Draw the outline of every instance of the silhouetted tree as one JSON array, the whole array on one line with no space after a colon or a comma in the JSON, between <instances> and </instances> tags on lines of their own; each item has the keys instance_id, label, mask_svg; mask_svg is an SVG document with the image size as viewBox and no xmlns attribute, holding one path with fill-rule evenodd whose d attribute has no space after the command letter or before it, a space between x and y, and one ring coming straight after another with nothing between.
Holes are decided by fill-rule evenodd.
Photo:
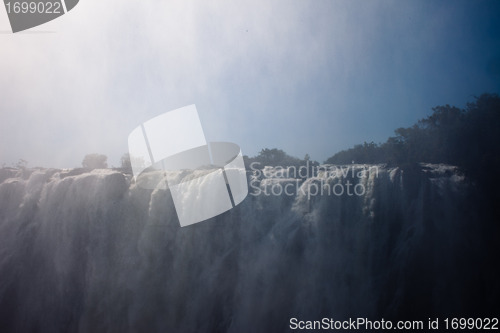
<instances>
[{"instance_id":1,"label":"silhouetted tree","mask_svg":"<svg viewBox=\"0 0 500 333\"><path fill-rule=\"evenodd\" d=\"M23 159L19 159L17 163L15 165L16 168L19 169L25 169L27 167L28 161L27 161Z\"/></svg>"},{"instance_id":2,"label":"silhouetted tree","mask_svg":"<svg viewBox=\"0 0 500 333\"><path fill-rule=\"evenodd\" d=\"M131 163L130 154L128 153L124 153L126 154L123 154L120 161L121 161L121 167L122 171L128 173L132 173L132 167Z\"/></svg>"},{"instance_id":3,"label":"silhouetted tree","mask_svg":"<svg viewBox=\"0 0 500 333\"><path fill-rule=\"evenodd\" d=\"M299 158L293 157L287 154L282 150L275 148L271 149L266 148L261 150L257 156L251 158L247 157L245 159L247 166L249 166L254 162L260 163L254 166L262 168L266 166L284 166L282 167L291 166L297 166L302 164L302 162Z\"/></svg>"},{"instance_id":4,"label":"silhouetted tree","mask_svg":"<svg viewBox=\"0 0 500 333\"><path fill-rule=\"evenodd\" d=\"M360 144L356 145L352 148L340 152L331 157L324 162L330 164L349 164L353 162L358 163L380 163L384 160L381 147L373 142L369 143L365 142L361 146Z\"/></svg>"},{"instance_id":5,"label":"silhouetted tree","mask_svg":"<svg viewBox=\"0 0 500 333\"><path fill-rule=\"evenodd\" d=\"M82 166L85 168L92 169L96 169L107 168L107 156L105 155L99 154L93 153L95 154L87 154L84 158L82 162Z\"/></svg>"},{"instance_id":6,"label":"silhouetted tree","mask_svg":"<svg viewBox=\"0 0 500 333\"><path fill-rule=\"evenodd\" d=\"M442 163L453 164L462 167L464 171L476 179L486 174L484 171L493 166L500 166L500 117L500 97L496 94L484 94L476 98L476 102L468 103L466 109L461 109L448 105L434 107L431 115L411 127L395 129L395 136L389 138L385 143L378 145L372 142L361 145L356 145L352 148L341 151L329 158L324 162L335 164L345 164L354 161L358 163L386 163L403 166L412 165L419 162Z\"/></svg>"}]
</instances>

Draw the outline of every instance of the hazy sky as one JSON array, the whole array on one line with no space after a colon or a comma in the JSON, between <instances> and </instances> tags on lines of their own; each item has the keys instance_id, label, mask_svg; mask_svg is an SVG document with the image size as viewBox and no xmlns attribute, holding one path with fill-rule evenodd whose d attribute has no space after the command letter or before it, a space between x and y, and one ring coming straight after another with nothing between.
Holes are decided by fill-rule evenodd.
<instances>
[{"instance_id":1,"label":"hazy sky","mask_svg":"<svg viewBox=\"0 0 500 333\"><path fill-rule=\"evenodd\" d=\"M500 92L500 1L291 1L234 1L80 0L79 4L63 17L23 33L11 34L5 8L0 9L0 164L12 165L20 158L28 160L30 166L77 167L87 153L101 153L109 156L109 164L118 166L120 156L127 151L127 135L139 124L161 113L191 104L196 104L208 141L230 141L240 144L244 154L255 155L263 148L280 148L292 155L302 157L308 152L313 159L322 161L340 150L365 141L383 142L396 128L409 126L430 113L432 106L450 104L462 107L476 95L486 92Z\"/></svg>"}]
</instances>

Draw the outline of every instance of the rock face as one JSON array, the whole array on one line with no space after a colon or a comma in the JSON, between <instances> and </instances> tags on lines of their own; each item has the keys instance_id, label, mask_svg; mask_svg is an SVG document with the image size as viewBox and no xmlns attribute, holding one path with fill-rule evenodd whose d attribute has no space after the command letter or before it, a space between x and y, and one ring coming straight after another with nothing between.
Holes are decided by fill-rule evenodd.
<instances>
[{"instance_id":1,"label":"rock face","mask_svg":"<svg viewBox=\"0 0 500 333\"><path fill-rule=\"evenodd\" d=\"M80 171L76 172L51 169L25 170L0 170L0 332L190 332L213 331L246 332L287 332L292 316L301 320L341 319L365 317L375 320L423 320L426 324L429 317L498 314L498 276L492 274L484 259L485 243L482 216L472 186L451 166L422 164L418 169L408 171L382 166L351 165L337 168L340 172L321 171L303 179L272 173L248 175L251 192L241 205L208 221L181 228L168 189L145 190L137 186L124 174L109 170Z\"/></svg>"}]
</instances>

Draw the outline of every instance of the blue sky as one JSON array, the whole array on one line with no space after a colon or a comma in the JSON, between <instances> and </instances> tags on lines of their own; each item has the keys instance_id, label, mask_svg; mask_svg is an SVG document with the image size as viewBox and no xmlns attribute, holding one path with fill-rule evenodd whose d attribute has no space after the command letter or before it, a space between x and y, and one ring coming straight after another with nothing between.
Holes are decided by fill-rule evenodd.
<instances>
[{"instance_id":1,"label":"blue sky","mask_svg":"<svg viewBox=\"0 0 500 333\"><path fill-rule=\"evenodd\" d=\"M384 142L396 128L409 126L431 113L432 106L448 104L462 107L477 94L500 91L500 2L496 1L220 1L179 1L81 0L77 6L65 16L24 33L11 34L6 12L0 7L0 162L9 165L24 157L32 166L77 167L87 153L101 153L109 156L109 164L117 166L121 155L127 151L127 135L139 124L161 113L196 103L208 141L228 141L238 143L246 155L255 155L263 148L280 148L292 155L303 157L307 152L315 160L323 161L338 151L364 141Z\"/></svg>"}]
</instances>

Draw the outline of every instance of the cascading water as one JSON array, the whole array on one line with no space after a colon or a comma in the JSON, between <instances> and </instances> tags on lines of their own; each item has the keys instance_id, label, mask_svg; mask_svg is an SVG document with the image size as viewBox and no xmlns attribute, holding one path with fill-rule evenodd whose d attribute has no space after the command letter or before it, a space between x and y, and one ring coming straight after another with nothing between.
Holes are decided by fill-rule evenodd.
<instances>
[{"instance_id":1,"label":"cascading water","mask_svg":"<svg viewBox=\"0 0 500 333\"><path fill-rule=\"evenodd\" d=\"M129 176L110 170L62 170L48 169L0 169L0 332L191 332L214 331L245 332L288 332L290 318L318 320L324 317L339 319L362 317L409 320L440 316L470 314L497 302L498 289L488 289L482 266L478 262L482 249L482 234L470 186L453 166L423 165L412 172L378 165L375 172L357 175L368 166L353 165L343 174L317 174L306 179L249 175L251 194L237 207L208 221L180 228L169 189L146 190L132 183ZM353 186L348 194L347 182Z\"/></svg>"}]
</instances>

